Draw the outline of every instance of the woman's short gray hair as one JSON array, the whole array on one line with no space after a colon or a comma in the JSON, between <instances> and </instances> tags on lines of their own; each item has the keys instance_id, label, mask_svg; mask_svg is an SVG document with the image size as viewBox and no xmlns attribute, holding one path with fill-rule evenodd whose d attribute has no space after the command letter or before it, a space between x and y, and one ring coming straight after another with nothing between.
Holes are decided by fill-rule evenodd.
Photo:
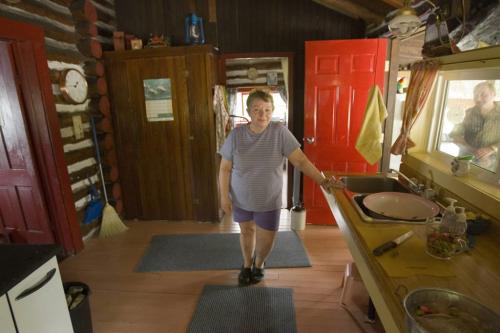
<instances>
[{"instance_id":1,"label":"woman's short gray hair","mask_svg":"<svg viewBox=\"0 0 500 333\"><path fill-rule=\"evenodd\" d=\"M255 89L250 92L246 102L247 106L247 109L249 109L255 99L260 99L266 102L270 102L272 105L273 111L274 109L274 103L272 95L269 92L262 89Z\"/></svg>"}]
</instances>

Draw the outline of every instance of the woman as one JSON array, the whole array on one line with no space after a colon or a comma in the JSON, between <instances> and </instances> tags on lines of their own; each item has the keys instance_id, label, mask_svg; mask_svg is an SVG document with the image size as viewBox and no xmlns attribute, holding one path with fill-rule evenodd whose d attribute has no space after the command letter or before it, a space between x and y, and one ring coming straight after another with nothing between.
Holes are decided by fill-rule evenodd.
<instances>
[{"instance_id":1,"label":"woman","mask_svg":"<svg viewBox=\"0 0 500 333\"><path fill-rule=\"evenodd\" d=\"M332 179L324 177L302 152L299 143L288 129L279 123L270 121L274 110L273 97L268 93L261 90L254 90L249 95L247 102L247 111L251 119L249 124L235 128L229 135L220 151L222 158L219 175L222 208L227 215L233 213L234 221L239 223L240 229L240 243L244 261L238 280L240 285L247 285L260 282L264 276L264 264L273 246L279 223L281 205L283 164L285 156L297 168L323 187L340 186L337 182Z\"/></svg>"}]
</instances>

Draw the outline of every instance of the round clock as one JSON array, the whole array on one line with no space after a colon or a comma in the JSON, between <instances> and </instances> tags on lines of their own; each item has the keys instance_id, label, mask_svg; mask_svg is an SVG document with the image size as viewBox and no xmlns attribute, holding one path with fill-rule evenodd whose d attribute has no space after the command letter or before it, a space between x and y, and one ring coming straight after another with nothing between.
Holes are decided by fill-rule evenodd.
<instances>
[{"instance_id":1,"label":"round clock","mask_svg":"<svg viewBox=\"0 0 500 333\"><path fill-rule=\"evenodd\" d=\"M88 85L85 76L81 72L76 69L66 69L61 73L60 80L60 89L62 93L63 98L70 103L77 104L84 103L88 96Z\"/></svg>"},{"instance_id":2,"label":"round clock","mask_svg":"<svg viewBox=\"0 0 500 333\"><path fill-rule=\"evenodd\" d=\"M256 68L254 67L252 67L247 70L247 77L252 80L254 80L258 78L258 72Z\"/></svg>"}]
</instances>

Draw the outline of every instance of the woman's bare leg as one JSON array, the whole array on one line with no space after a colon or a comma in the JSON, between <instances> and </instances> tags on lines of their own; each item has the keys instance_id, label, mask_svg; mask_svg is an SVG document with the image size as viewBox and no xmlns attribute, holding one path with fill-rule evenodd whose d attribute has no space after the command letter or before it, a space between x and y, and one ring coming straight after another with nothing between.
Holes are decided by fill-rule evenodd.
<instances>
[{"instance_id":1,"label":"woman's bare leg","mask_svg":"<svg viewBox=\"0 0 500 333\"><path fill-rule=\"evenodd\" d=\"M274 245L275 240L277 231L272 231L261 228L257 226L256 229L256 247L255 252L256 256L255 261L255 266L258 268L262 268L270 253Z\"/></svg>"},{"instance_id":2,"label":"woman's bare leg","mask_svg":"<svg viewBox=\"0 0 500 333\"><path fill-rule=\"evenodd\" d=\"M240 230L240 244L243 257L244 261L244 267L249 269L252 265L253 257L255 251L256 241L256 224L252 220L247 222L239 222Z\"/></svg>"}]
</instances>

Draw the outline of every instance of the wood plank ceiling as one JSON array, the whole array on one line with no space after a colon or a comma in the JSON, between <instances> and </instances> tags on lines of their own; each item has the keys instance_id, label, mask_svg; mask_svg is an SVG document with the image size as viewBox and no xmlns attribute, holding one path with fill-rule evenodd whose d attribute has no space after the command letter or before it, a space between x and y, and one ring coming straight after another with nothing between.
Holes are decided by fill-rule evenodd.
<instances>
[{"instance_id":1,"label":"wood plank ceiling","mask_svg":"<svg viewBox=\"0 0 500 333\"><path fill-rule=\"evenodd\" d=\"M312 0L315 2L350 17L363 20L366 24L366 33L367 37L388 37L390 34L388 30L387 24L394 16L399 8L404 7L405 0ZM427 18L433 7L429 2L436 4L438 0L410 0L408 2L413 9L415 9L423 24L425 24Z\"/></svg>"},{"instance_id":2,"label":"wood plank ceiling","mask_svg":"<svg viewBox=\"0 0 500 333\"><path fill-rule=\"evenodd\" d=\"M397 9L403 7L404 0L312 0L320 4L343 14L353 18L361 19L367 23L367 25L374 24L380 24L388 14Z\"/></svg>"}]
</instances>

